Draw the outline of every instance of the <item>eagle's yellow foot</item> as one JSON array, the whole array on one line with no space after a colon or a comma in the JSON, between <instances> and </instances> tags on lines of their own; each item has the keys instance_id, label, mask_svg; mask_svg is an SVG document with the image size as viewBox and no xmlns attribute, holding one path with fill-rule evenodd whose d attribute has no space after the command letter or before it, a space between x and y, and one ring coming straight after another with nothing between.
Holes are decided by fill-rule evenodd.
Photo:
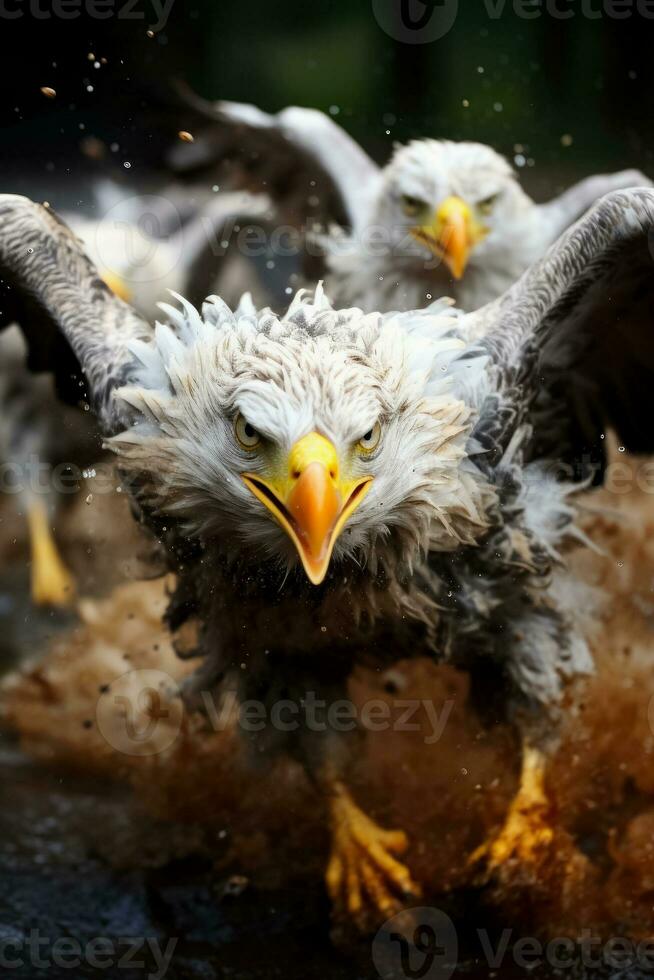
<instances>
[{"instance_id":1,"label":"eagle's yellow foot","mask_svg":"<svg viewBox=\"0 0 654 980\"><path fill-rule=\"evenodd\" d=\"M33 602L37 605L63 608L71 605L75 598L75 585L73 577L64 564L60 556L49 525L47 510L42 501L34 501L28 506L27 513L31 547L31 592Z\"/></svg>"},{"instance_id":2,"label":"eagle's yellow foot","mask_svg":"<svg viewBox=\"0 0 654 980\"><path fill-rule=\"evenodd\" d=\"M420 888L412 879L407 868L397 858L405 853L409 843L403 831L383 830L357 807L343 783L335 782L331 785L330 818L332 837L332 851L326 874L327 888L333 903L336 918L348 918L359 928L375 925L380 915L386 918L398 912L409 897L420 895Z\"/></svg>"},{"instance_id":3,"label":"eagle's yellow foot","mask_svg":"<svg viewBox=\"0 0 654 980\"><path fill-rule=\"evenodd\" d=\"M498 835L477 848L469 858L469 865L476 867L483 866L483 880L487 880L510 864L517 863L523 870L536 869L548 858L554 838L554 832L550 822L550 806L545 789L545 758L542 752L531 747L525 747L523 759L520 787L510 807L504 824Z\"/></svg>"}]
</instances>

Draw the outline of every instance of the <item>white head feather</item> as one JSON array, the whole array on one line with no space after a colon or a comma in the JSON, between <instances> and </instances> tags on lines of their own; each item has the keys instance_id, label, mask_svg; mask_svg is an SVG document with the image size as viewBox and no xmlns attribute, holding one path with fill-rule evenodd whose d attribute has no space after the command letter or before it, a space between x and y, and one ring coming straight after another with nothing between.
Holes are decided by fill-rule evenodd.
<instances>
[{"instance_id":1,"label":"white head feather","mask_svg":"<svg viewBox=\"0 0 654 980\"><path fill-rule=\"evenodd\" d=\"M277 453L283 459L295 441L316 430L329 438L343 456L378 419L384 427L379 447L369 458L353 462L353 475L373 475L372 488L351 518L334 551L334 561L374 562L379 557L410 566L425 548L452 549L475 538L485 526L485 510L493 494L467 459L465 446L475 415L475 399L483 397L486 373L483 358L458 359L465 345L457 334L457 313L441 303L431 310L407 315L365 315L358 309L334 311L319 286L314 295L298 292L285 316L278 318L269 310L257 312L247 296L233 313L215 296L206 301L201 315L180 297L182 310L166 307L171 325L158 325L153 344L135 344L132 350L142 365L139 381L116 394L134 410L134 426L110 441L125 468L146 475L152 507L180 518L185 529L228 553L250 554L255 561L270 557L287 567L297 560L287 536L245 486L240 474L274 464ZM234 436L234 416L240 412L265 438L265 452L257 454L243 449Z\"/></svg>"},{"instance_id":2,"label":"white head feather","mask_svg":"<svg viewBox=\"0 0 654 980\"><path fill-rule=\"evenodd\" d=\"M325 242L331 274L328 286L341 303L358 303L365 309L414 309L426 306L431 296L454 295L458 306L467 311L476 309L505 291L545 248L534 202L525 194L508 162L489 146L471 142L417 140L398 148L382 175L379 192L372 204L366 228L354 238L334 238ZM485 238L474 246L462 281L454 282L446 266L410 234L417 220L405 213L404 204L407 197L425 205L425 214L431 216L450 196L464 200L486 230Z\"/></svg>"}]
</instances>

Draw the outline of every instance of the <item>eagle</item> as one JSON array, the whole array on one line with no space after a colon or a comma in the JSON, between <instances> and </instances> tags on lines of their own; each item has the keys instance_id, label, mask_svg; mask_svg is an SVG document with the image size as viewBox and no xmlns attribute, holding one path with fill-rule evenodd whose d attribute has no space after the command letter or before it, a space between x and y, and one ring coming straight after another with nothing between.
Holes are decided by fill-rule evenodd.
<instances>
[{"instance_id":1,"label":"eagle","mask_svg":"<svg viewBox=\"0 0 654 980\"><path fill-rule=\"evenodd\" d=\"M470 859L487 875L498 874L509 859L528 865L551 839L544 774L570 687L594 669L582 624L587 597L565 570L565 542L582 536L576 525L576 492L604 477L609 426L634 453L653 449L647 398L654 374L653 190L615 191L596 204L505 295L473 314L464 314L445 302L402 314L334 308L322 288L297 293L284 315L257 309L246 295L234 311L214 295L198 310L180 295L154 328L108 289L72 234L52 212L22 197L0 195L0 266L2 323L18 321L29 340L33 367L56 371L61 392L78 398L81 378L137 517L154 535L176 582L166 617L181 656L200 658L186 698L236 685L242 699L264 705L267 725L258 737L261 751L289 751L302 761L326 804L332 844L325 880L337 913L365 929L374 916L387 916L418 891L403 856L409 843L403 831L379 827L355 801L348 787L348 764L357 752L361 731L336 724L275 725L271 720L278 703L339 704L354 666L364 663L383 668L409 656L427 657L469 670L480 711L509 714L522 735L522 782L503 825Z\"/></svg>"},{"instance_id":2,"label":"eagle","mask_svg":"<svg viewBox=\"0 0 654 980\"><path fill-rule=\"evenodd\" d=\"M418 309L445 295L453 297L459 310L473 311L503 294L546 249L598 199L614 190L651 184L637 169L587 178L546 204L538 205L525 193L507 160L486 144L420 138L396 147L390 162L381 169L332 118L317 110L290 106L274 116L251 105L222 101L213 104L187 93L190 108L201 121L193 143L178 143L168 156L176 175L209 186L226 174L227 182L269 195L278 208L278 224L301 228L307 239L294 242L304 257L304 277L309 283L324 277L328 294L337 307L358 307L368 312ZM332 231L315 234L311 229L315 222Z\"/></svg>"}]
</instances>

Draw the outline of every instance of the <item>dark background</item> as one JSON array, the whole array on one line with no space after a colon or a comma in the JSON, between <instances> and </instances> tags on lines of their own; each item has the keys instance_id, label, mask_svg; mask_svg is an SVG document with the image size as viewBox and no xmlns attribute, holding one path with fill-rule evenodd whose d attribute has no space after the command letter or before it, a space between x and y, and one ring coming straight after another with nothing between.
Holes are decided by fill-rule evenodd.
<instances>
[{"instance_id":1,"label":"dark background","mask_svg":"<svg viewBox=\"0 0 654 980\"><path fill-rule=\"evenodd\" d=\"M167 25L152 38L146 33L156 20L150 0L136 0L128 12L124 0L105 0L107 19L98 20L67 7L65 20L53 12L53 0L0 0L0 147L4 190L27 192L56 204L62 195L84 206L88 188L84 176L99 166L88 158L90 136L105 145L91 144L92 153L106 152L101 168L111 167L136 190L161 163L164 149L176 136L180 118L165 111L169 79L184 78L202 95L254 102L272 111L293 103L328 109L380 161L388 157L393 141L418 136L483 139L522 164L523 181L540 198L583 174L637 165L654 176L652 109L654 86L654 21L636 10L638 0L585 0L557 0L559 12L574 15L564 20L545 10L531 20L516 16L512 0L506 0L501 14L491 15L498 0L460 0L455 24L442 40L420 45L397 42L380 28L369 0L331 0L248 2L236 0L175 0ZM90 52L108 61L96 70L88 59ZM38 89L53 86L57 98L47 100ZM8 20L6 11L23 15Z\"/></svg>"}]
</instances>

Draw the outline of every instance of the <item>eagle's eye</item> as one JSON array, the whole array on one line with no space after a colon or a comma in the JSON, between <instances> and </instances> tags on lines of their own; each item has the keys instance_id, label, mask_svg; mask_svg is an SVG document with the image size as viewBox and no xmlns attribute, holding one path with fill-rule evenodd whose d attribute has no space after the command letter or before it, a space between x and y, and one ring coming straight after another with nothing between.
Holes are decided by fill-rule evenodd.
<instances>
[{"instance_id":1,"label":"eagle's eye","mask_svg":"<svg viewBox=\"0 0 654 980\"><path fill-rule=\"evenodd\" d=\"M236 437L240 445L247 450L251 450L257 447L261 441L261 437L257 430L239 413L235 419L234 428Z\"/></svg>"},{"instance_id":2,"label":"eagle's eye","mask_svg":"<svg viewBox=\"0 0 654 980\"><path fill-rule=\"evenodd\" d=\"M365 453L370 453L376 448L379 443L381 436L381 425L378 420L371 429L362 436L357 445L359 449Z\"/></svg>"},{"instance_id":3,"label":"eagle's eye","mask_svg":"<svg viewBox=\"0 0 654 980\"><path fill-rule=\"evenodd\" d=\"M478 202L476 206L479 213L485 216L490 215L501 194L497 193Z\"/></svg>"},{"instance_id":4,"label":"eagle's eye","mask_svg":"<svg viewBox=\"0 0 654 980\"><path fill-rule=\"evenodd\" d=\"M407 195L402 195L401 201L403 210L406 216L411 217L417 217L419 214L428 209L428 204L420 199Z\"/></svg>"}]
</instances>

